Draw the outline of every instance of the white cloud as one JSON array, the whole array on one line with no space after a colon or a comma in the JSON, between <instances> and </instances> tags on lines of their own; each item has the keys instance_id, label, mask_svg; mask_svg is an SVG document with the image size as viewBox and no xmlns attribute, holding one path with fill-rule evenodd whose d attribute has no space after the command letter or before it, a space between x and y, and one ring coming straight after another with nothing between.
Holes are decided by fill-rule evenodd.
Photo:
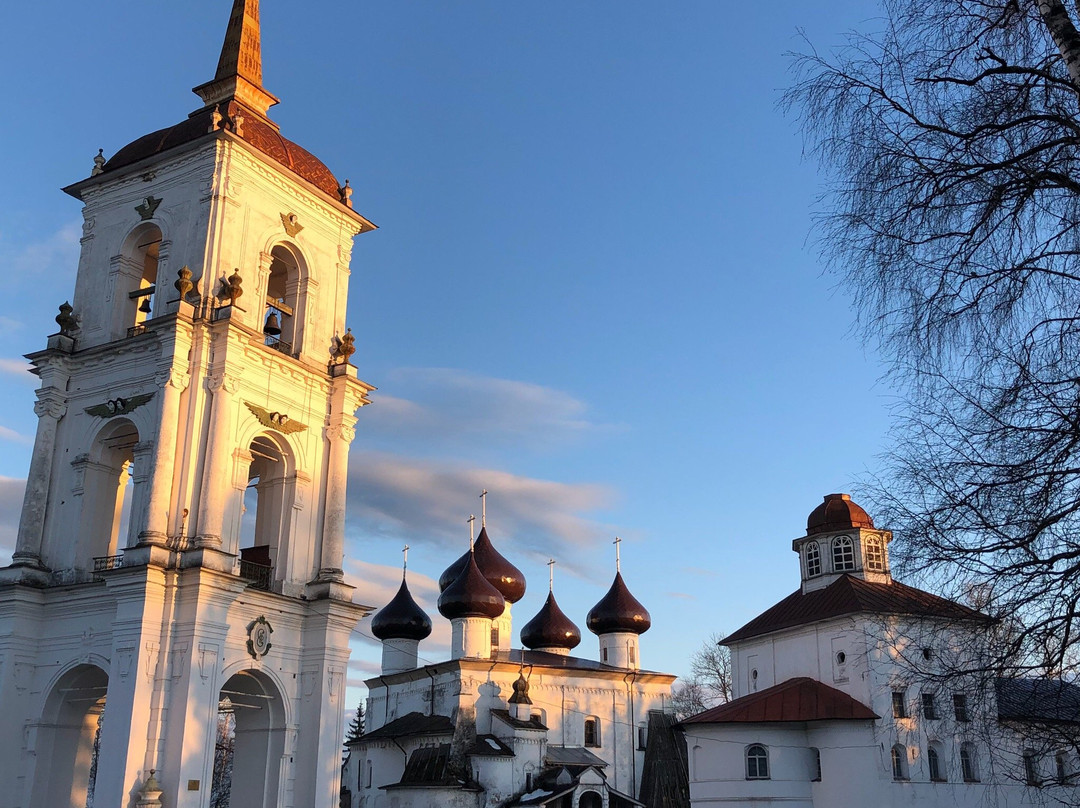
<instances>
[{"instance_id":1,"label":"white cloud","mask_svg":"<svg viewBox=\"0 0 1080 808\"><path fill-rule=\"evenodd\" d=\"M575 484L530 478L495 469L471 468L440 461L404 458L384 453L353 450L349 483L349 522L351 532L361 535L398 538L413 543L427 542L457 548L466 534L465 511L483 488L489 490L488 513L493 539L501 548L510 543L542 561L553 555L570 570L574 570L575 549L605 541L613 534L613 529L589 516L613 503L616 494L608 487L596 484Z\"/></svg>"},{"instance_id":2,"label":"white cloud","mask_svg":"<svg viewBox=\"0 0 1080 808\"><path fill-rule=\"evenodd\" d=\"M0 374L11 376L28 384L36 384L37 380L30 372L31 366L25 359L19 358L0 358ZM3 317L0 317L0 335L4 330Z\"/></svg>"},{"instance_id":3,"label":"white cloud","mask_svg":"<svg viewBox=\"0 0 1080 808\"><path fill-rule=\"evenodd\" d=\"M4 440L27 445L33 445L33 438L25 435L7 427L0 425L0 440Z\"/></svg>"}]
</instances>

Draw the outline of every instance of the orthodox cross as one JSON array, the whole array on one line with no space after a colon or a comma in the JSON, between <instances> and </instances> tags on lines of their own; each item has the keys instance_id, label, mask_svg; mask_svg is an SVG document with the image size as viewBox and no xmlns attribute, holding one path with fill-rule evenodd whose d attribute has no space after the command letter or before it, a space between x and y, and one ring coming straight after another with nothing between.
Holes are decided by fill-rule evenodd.
<instances>
[{"instance_id":1,"label":"orthodox cross","mask_svg":"<svg viewBox=\"0 0 1080 808\"><path fill-rule=\"evenodd\" d=\"M547 563L549 567L549 591L553 591L553 574L554 566L556 563L554 559L550 559Z\"/></svg>"},{"instance_id":2,"label":"orthodox cross","mask_svg":"<svg viewBox=\"0 0 1080 808\"><path fill-rule=\"evenodd\" d=\"M488 493L485 488L479 496L482 502L482 515L481 519L482 527L486 527L486 497Z\"/></svg>"},{"instance_id":3,"label":"orthodox cross","mask_svg":"<svg viewBox=\"0 0 1080 808\"><path fill-rule=\"evenodd\" d=\"M405 572L407 569L407 556L409 548L409 544L405 544L403 548L403 579L405 576Z\"/></svg>"},{"instance_id":4,"label":"orthodox cross","mask_svg":"<svg viewBox=\"0 0 1080 808\"><path fill-rule=\"evenodd\" d=\"M620 545L623 539L616 537L613 543L616 549L616 566L617 572L621 571L620 552Z\"/></svg>"},{"instance_id":5,"label":"orthodox cross","mask_svg":"<svg viewBox=\"0 0 1080 808\"><path fill-rule=\"evenodd\" d=\"M474 547L474 530L475 516L471 514L467 521L469 525L470 529L470 551L472 551Z\"/></svg>"}]
</instances>

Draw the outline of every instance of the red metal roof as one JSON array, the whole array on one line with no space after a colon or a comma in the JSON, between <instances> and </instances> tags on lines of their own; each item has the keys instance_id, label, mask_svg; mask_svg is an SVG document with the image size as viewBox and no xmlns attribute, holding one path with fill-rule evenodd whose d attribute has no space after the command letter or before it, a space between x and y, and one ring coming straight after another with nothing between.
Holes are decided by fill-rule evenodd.
<instances>
[{"instance_id":1,"label":"red metal roof","mask_svg":"<svg viewBox=\"0 0 1080 808\"><path fill-rule=\"evenodd\" d=\"M728 644L779 630L855 613L910 615L954 619L991 620L986 615L949 600L897 582L885 583L870 582L844 574L825 588L806 593L798 590L725 638L724 643Z\"/></svg>"},{"instance_id":2,"label":"red metal roof","mask_svg":"<svg viewBox=\"0 0 1080 808\"><path fill-rule=\"evenodd\" d=\"M873 711L847 694L811 678L799 677L721 705L686 719L681 723L735 723L802 722L828 720L874 720L880 718Z\"/></svg>"}]
</instances>

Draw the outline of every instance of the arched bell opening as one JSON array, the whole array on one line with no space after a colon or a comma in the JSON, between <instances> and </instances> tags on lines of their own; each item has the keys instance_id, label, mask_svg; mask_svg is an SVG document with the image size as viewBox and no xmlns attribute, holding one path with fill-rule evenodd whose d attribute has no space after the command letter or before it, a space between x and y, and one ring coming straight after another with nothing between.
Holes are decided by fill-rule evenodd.
<instances>
[{"instance_id":1,"label":"arched bell opening","mask_svg":"<svg viewBox=\"0 0 1080 808\"><path fill-rule=\"evenodd\" d=\"M144 480L149 462L145 446L141 444L138 429L128 419L112 419L98 434L90 452L73 462L80 484L81 507L78 556L75 565L79 569L100 571L118 563L118 555L122 549L135 545L143 516Z\"/></svg>"},{"instance_id":2,"label":"arched bell opening","mask_svg":"<svg viewBox=\"0 0 1080 808\"><path fill-rule=\"evenodd\" d=\"M285 742L285 719L284 704L278 688L266 675L258 671L246 670L235 674L226 681L220 692L213 775L210 797L210 808L274 808L278 803L278 789L284 760Z\"/></svg>"},{"instance_id":3,"label":"arched bell opening","mask_svg":"<svg viewBox=\"0 0 1080 808\"><path fill-rule=\"evenodd\" d=\"M284 562L287 557L288 538L295 484L294 463L288 445L274 436L265 434L256 437L247 448L251 458L248 470L248 482L244 491L240 525L239 548L242 576L249 579L259 588L270 589L274 581L285 578Z\"/></svg>"},{"instance_id":4,"label":"arched bell opening","mask_svg":"<svg viewBox=\"0 0 1080 808\"><path fill-rule=\"evenodd\" d=\"M266 289L265 308L262 325L265 344L287 355L294 356L300 352L302 329L302 260L297 252L287 245L278 244L271 249L271 258Z\"/></svg>"},{"instance_id":5,"label":"arched bell opening","mask_svg":"<svg viewBox=\"0 0 1080 808\"><path fill-rule=\"evenodd\" d=\"M163 236L161 230L155 224L147 223L135 229L126 240L120 258L115 298L120 309L118 326L126 329L129 336L143 332L145 322L155 316L157 301L157 288Z\"/></svg>"},{"instance_id":6,"label":"arched bell opening","mask_svg":"<svg viewBox=\"0 0 1080 808\"><path fill-rule=\"evenodd\" d=\"M34 808L54 808L60 806L79 808L92 805L95 785L101 724L104 718L108 676L104 670L92 664L84 664L76 667L59 678L46 699L37 736L34 778L30 805Z\"/></svg>"}]
</instances>

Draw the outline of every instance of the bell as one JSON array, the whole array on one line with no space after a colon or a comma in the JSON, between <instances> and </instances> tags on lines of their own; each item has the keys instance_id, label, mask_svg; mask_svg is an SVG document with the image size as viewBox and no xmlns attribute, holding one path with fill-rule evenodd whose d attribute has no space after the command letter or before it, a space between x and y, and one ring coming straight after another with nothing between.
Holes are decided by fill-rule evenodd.
<instances>
[{"instance_id":1,"label":"bell","mask_svg":"<svg viewBox=\"0 0 1080 808\"><path fill-rule=\"evenodd\" d=\"M151 302L149 296L145 296L137 309L144 314L149 315L152 310Z\"/></svg>"},{"instance_id":2,"label":"bell","mask_svg":"<svg viewBox=\"0 0 1080 808\"><path fill-rule=\"evenodd\" d=\"M281 334L281 330L277 313L272 310L265 322L263 330L264 334L271 336L277 336Z\"/></svg>"}]
</instances>

